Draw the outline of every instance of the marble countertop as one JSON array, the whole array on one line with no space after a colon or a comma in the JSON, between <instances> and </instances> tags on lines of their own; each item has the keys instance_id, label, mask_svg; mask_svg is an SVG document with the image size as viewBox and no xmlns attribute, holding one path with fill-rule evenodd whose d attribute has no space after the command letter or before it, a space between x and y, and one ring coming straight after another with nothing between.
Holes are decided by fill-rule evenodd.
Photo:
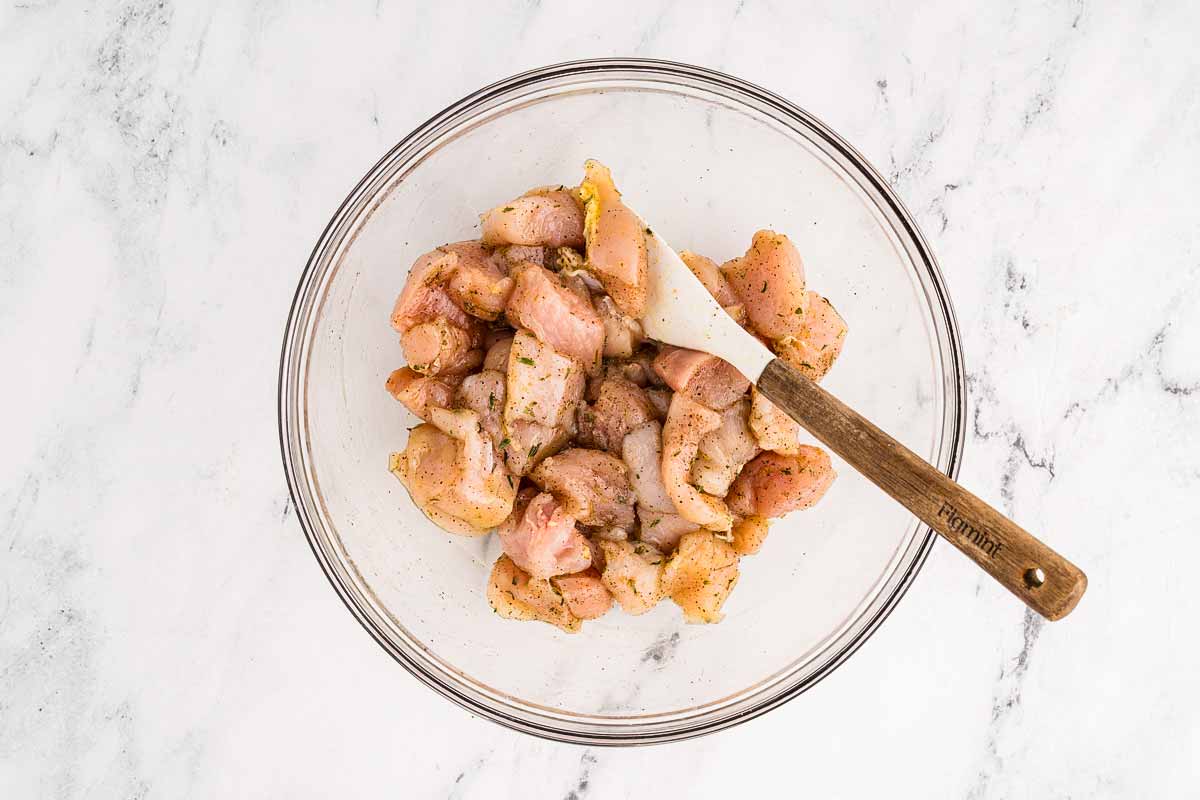
<instances>
[{"instance_id":1,"label":"marble countertop","mask_svg":"<svg viewBox=\"0 0 1200 800\"><path fill-rule=\"evenodd\" d=\"M1177 2L847 4L746 1L697 5L655 1L592 4L581 18L559 3L238 3L26 3L0 6L0 353L8 375L0 410L0 797L129 797L706 797L750 796L1015 798L1180 797L1200 782L1200 602L1191 577L1200 549L1200 240L1194 189L1200 174L1200 6ZM1072 556L1091 576L1090 592L1068 620L1045 625L941 544L898 609L863 649L812 692L768 715L716 736L670 746L617 751L558 745L510 732L451 706L402 672L351 619L320 572L289 509L276 438L275 383L282 329L300 268L338 201L380 154L424 118L483 83L543 63L607 54L671 58L728 71L786 95L834 127L888 175L937 252L961 319L972 395L962 481Z\"/></svg>"}]
</instances>

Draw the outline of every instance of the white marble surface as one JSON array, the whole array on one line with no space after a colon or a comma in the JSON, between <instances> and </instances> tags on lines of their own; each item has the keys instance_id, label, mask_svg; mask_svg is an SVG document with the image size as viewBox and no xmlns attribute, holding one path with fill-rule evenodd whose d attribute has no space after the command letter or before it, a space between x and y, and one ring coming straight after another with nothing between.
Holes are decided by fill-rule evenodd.
<instances>
[{"instance_id":1,"label":"white marble surface","mask_svg":"<svg viewBox=\"0 0 1200 800\"><path fill-rule=\"evenodd\" d=\"M1200 7L1191 2L1133 2L861 4L718 3L610 2L569 11L560 3L64 3L31 1L0 6L0 353L7 375L0 408L0 798L354 796L478 798L678 796L1048 798L1193 796L1200 779L1200 605L1192 576L1200 556L1200 250L1195 184L1200 177ZM432 112L487 81L543 63L601 54L667 57L723 69L783 93L830 123L887 173L932 240L960 314L970 375L972 429L961 479L1070 554L1091 576L1091 589L1073 617L1045 626L942 545L899 608L865 647L814 692L743 727L690 743L617 752L539 742L468 716L407 677L350 618L316 566L288 505L275 436L275 381L281 332L299 270L337 202L384 150Z\"/></svg>"}]
</instances>

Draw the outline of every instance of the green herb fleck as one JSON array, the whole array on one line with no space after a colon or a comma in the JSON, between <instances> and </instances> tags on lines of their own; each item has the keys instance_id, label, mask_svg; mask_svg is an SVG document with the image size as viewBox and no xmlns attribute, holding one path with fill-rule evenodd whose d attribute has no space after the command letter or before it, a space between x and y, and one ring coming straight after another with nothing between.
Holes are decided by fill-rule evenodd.
<instances>
[{"instance_id":1,"label":"green herb fleck","mask_svg":"<svg viewBox=\"0 0 1200 800\"><path fill-rule=\"evenodd\" d=\"M493 410L495 405L495 401L496 399L494 393L489 393L488 406L489 410Z\"/></svg>"},{"instance_id":2,"label":"green herb fleck","mask_svg":"<svg viewBox=\"0 0 1200 800\"><path fill-rule=\"evenodd\" d=\"M801 307L797 307L794 312L797 315L801 315L803 314L803 310Z\"/></svg>"},{"instance_id":3,"label":"green herb fleck","mask_svg":"<svg viewBox=\"0 0 1200 800\"><path fill-rule=\"evenodd\" d=\"M506 475L507 482L510 487L510 489L516 487L514 487L511 475Z\"/></svg>"},{"instance_id":4,"label":"green herb fleck","mask_svg":"<svg viewBox=\"0 0 1200 800\"><path fill-rule=\"evenodd\" d=\"M528 455L529 458L533 458L536 454L540 448L540 443L535 443L530 449Z\"/></svg>"},{"instance_id":5,"label":"green herb fleck","mask_svg":"<svg viewBox=\"0 0 1200 800\"><path fill-rule=\"evenodd\" d=\"M533 359L525 357L518 357L518 361L523 364L531 366L535 366L535 362Z\"/></svg>"},{"instance_id":6,"label":"green herb fleck","mask_svg":"<svg viewBox=\"0 0 1200 800\"><path fill-rule=\"evenodd\" d=\"M657 519L656 519L647 527L652 528L656 526L661 522L661 518Z\"/></svg>"},{"instance_id":7,"label":"green herb fleck","mask_svg":"<svg viewBox=\"0 0 1200 800\"><path fill-rule=\"evenodd\" d=\"M510 206L506 206L501 209L504 213L513 211L514 207Z\"/></svg>"},{"instance_id":8,"label":"green herb fleck","mask_svg":"<svg viewBox=\"0 0 1200 800\"><path fill-rule=\"evenodd\" d=\"M503 450L510 444L510 439L506 437L501 440L497 448Z\"/></svg>"}]
</instances>

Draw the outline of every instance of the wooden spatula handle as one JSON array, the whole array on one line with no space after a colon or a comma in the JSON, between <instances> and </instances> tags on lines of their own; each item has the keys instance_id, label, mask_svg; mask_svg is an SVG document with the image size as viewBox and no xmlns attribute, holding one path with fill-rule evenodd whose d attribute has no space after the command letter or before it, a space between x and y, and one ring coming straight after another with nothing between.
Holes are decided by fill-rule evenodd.
<instances>
[{"instance_id":1,"label":"wooden spatula handle","mask_svg":"<svg viewBox=\"0 0 1200 800\"><path fill-rule=\"evenodd\" d=\"M830 449L953 544L1040 615L1052 621L1062 618L1076 606L1088 584L1084 573L1045 544L950 479L786 363L777 358L768 365L758 381L758 389Z\"/></svg>"}]
</instances>

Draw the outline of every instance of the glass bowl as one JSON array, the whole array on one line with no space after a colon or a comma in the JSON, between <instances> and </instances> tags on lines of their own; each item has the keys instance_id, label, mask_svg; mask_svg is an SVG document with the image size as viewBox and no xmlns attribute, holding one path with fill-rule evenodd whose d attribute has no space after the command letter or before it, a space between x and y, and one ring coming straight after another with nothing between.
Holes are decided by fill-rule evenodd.
<instances>
[{"instance_id":1,"label":"glass bowl","mask_svg":"<svg viewBox=\"0 0 1200 800\"><path fill-rule=\"evenodd\" d=\"M721 261L744 252L754 231L765 226L791 235L805 259L810 285L830 298L849 323L847 345L824 385L946 473L955 476L963 442L965 393L961 345L949 299L931 252L908 214L875 169L826 126L783 98L730 76L684 64L641 60L593 60L544 67L485 87L437 114L390 150L354 188L323 232L303 272L287 324L278 387L282 457L297 513L314 553L345 605L379 644L413 675L455 703L504 725L548 738L590 744L642 744L702 735L745 721L808 690L852 654L886 617L918 573L935 535L835 457L840 476L819 506L776 522L760 554L742 559L742 576L719 625L687 625L670 601L641 617L615 611L571 636L545 624L504 620L493 613L483 593L497 551L496 536L473 540L444 533L427 521L387 469L389 452L403 448L412 419L382 388L387 374L403 363L397 336L389 325L389 311L415 258L440 243L478 236L477 214L538 184L578 184L586 157L609 164L630 203L670 242Z\"/></svg>"}]
</instances>

